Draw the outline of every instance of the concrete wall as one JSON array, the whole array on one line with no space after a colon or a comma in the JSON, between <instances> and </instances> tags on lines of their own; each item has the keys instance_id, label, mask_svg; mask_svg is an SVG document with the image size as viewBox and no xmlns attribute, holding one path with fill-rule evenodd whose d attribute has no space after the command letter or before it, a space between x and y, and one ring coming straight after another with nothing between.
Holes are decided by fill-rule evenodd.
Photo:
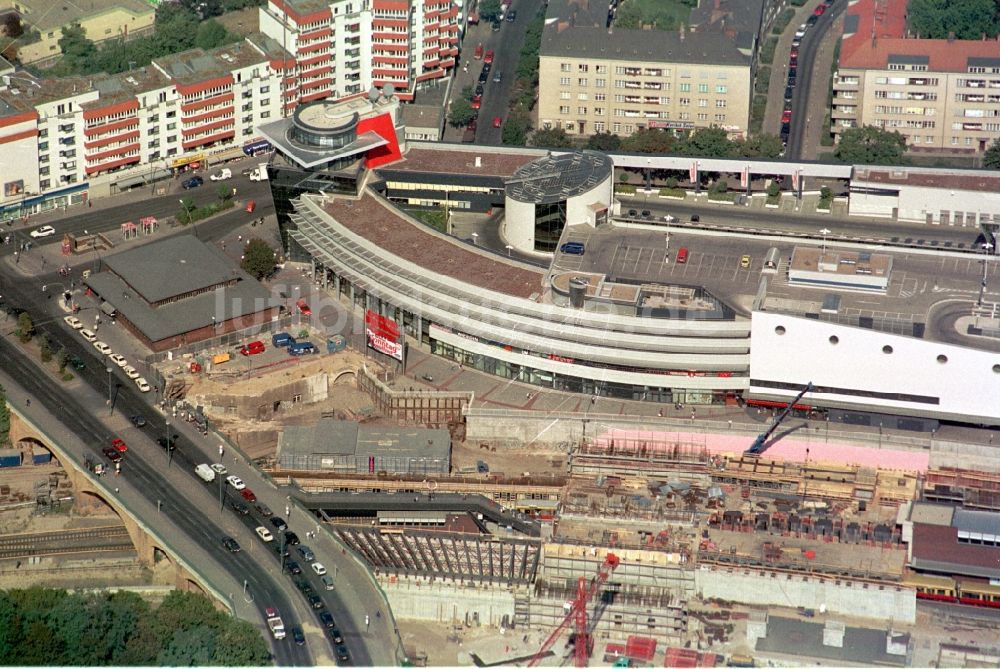
<instances>
[{"instance_id":1,"label":"concrete wall","mask_svg":"<svg viewBox=\"0 0 1000 669\"><path fill-rule=\"evenodd\" d=\"M395 618L427 620L444 623L467 622L472 623L477 613L480 624L499 628L505 615L513 621L515 594L513 590L502 590L492 584L466 585L453 581L414 579L400 579L393 582L386 578L381 578L380 583L390 603Z\"/></svg>"},{"instance_id":2,"label":"concrete wall","mask_svg":"<svg viewBox=\"0 0 1000 669\"><path fill-rule=\"evenodd\" d=\"M844 579L822 578L813 575L795 574L738 568L715 568L701 567L695 575L697 592L704 599L717 599L744 604L780 606L793 608L802 607L819 610L823 605L828 613L913 624L916 616L916 599L913 589L888 585L882 586Z\"/></svg>"},{"instance_id":3,"label":"concrete wall","mask_svg":"<svg viewBox=\"0 0 1000 669\"><path fill-rule=\"evenodd\" d=\"M201 405L205 407L205 411L210 417L245 418L263 420L270 420L275 415L274 406L276 402L281 404L290 403L295 395L301 395L300 404L308 404L328 400L329 374L325 372L317 374L288 383L270 387L257 396L223 394L213 395L200 395L189 398L192 405ZM226 364L239 364L238 360Z\"/></svg>"}]
</instances>

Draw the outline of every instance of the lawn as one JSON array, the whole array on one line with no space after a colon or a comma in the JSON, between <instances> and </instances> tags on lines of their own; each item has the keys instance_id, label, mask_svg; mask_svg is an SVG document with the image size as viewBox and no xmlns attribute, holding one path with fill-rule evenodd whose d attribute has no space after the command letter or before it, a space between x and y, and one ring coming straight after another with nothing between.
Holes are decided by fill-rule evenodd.
<instances>
[{"instance_id":1,"label":"lawn","mask_svg":"<svg viewBox=\"0 0 1000 669\"><path fill-rule=\"evenodd\" d=\"M625 0L620 6L616 20L616 25L625 28L638 28L644 25L653 25L660 30L676 30L682 23L688 25L692 6L697 4L695 0Z\"/></svg>"}]
</instances>

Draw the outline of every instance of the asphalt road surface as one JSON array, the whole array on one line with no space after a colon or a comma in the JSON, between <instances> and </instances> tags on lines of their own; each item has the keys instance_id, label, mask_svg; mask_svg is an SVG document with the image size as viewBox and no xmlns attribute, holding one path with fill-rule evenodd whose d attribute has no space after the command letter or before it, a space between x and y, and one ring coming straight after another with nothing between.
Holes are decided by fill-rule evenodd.
<instances>
[{"instance_id":1,"label":"asphalt road surface","mask_svg":"<svg viewBox=\"0 0 1000 669\"><path fill-rule=\"evenodd\" d=\"M848 4L845 0L833 4L817 21L815 25L809 27L800 45L797 72L797 83L793 93L793 112L785 154L788 159L795 160L799 159L802 152L807 123L823 123L827 100L828 90L826 86L817 90L816 97L822 96L822 99L811 99L809 94L814 76L825 80L831 76L829 72L814 72L817 53L824 37L833 25L835 17L846 10ZM788 30L797 30L797 26L790 26Z\"/></svg>"}]
</instances>

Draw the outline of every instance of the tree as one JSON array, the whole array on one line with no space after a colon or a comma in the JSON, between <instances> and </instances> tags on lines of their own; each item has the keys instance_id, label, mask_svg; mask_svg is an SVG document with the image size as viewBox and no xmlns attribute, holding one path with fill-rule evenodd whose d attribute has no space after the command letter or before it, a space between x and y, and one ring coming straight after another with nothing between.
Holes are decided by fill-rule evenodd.
<instances>
[{"instance_id":1,"label":"tree","mask_svg":"<svg viewBox=\"0 0 1000 669\"><path fill-rule=\"evenodd\" d=\"M97 50L93 42L86 37L85 30L77 23L76 23L62 28L62 37L57 41L69 69L73 72L86 72L92 66Z\"/></svg>"},{"instance_id":2,"label":"tree","mask_svg":"<svg viewBox=\"0 0 1000 669\"><path fill-rule=\"evenodd\" d=\"M999 29L996 12L997 6L994 0L910 0L907 9L910 30L920 38L939 39L946 39L953 33L956 38L962 40L979 40L984 34L991 38L997 35Z\"/></svg>"},{"instance_id":3,"label":"tree","mask_svg":"<svg viewBox=\"0 0 1000 669\"><path fill-rule=\"evenodd\" d=\"M779 136L769 134L760 133L752 135L746 139L735 143L734 149L740 157L751 158L779 158L784 147Z\"/></svg>"},{"instance_id":4,"label":"tree","mask_svg":"<svg viewBox=\"0 0 1000 669\"><path fill-rule=\"evenodd\" d=\"M234 620L221 631L216 638L215 653L211 664L219 666L261 666L269 664L270 653L267 643L261 634L250 623L240 620Z\"/></svg>"},{"instance_id":5,"label":"tree","mask_svg":"<svg viewBox=\"0 0 1000 669\"><path fill-rule=\"evenodd\" d=\"M494 22L500 20L501 4L500 0L481 0L478 7L478 11L481 21Z\"/></svg>"},{"instance_id":6,"label":"tree","mask_svg":"<svg viewBox=\"0 0 1000 669\"><path fill-rule=\"evenodd\" d=\"M672 134L661 129L653 128L643 128L620 141L620 149L625 152L642 153L669 153L673 151L677 142Z\"/></svg>"},{"instance_id":7,"label":"tree","mask_svg":"<svg viewBox=\"0 0 1000 669\"><path fill-rule=\"evenodd\" d=\"M215 652L215 631L205 625L188 629L177 629L170 635L171 639L159 654L156 661L160 666L202 666L210 664Z\"/></svg>"},{"instance_id":8,"label":"tree","mask_svg":"<svg viewBox=\"0 0 1000 669\"><path fill-rule=\"evenodd\" d=\"M560 128L543 128L537 130L532 134L530 143L533 146L545 148L573 148L573 142L564 129Z\"/></svg>"},{"instance_id":9,"label":"tree","mask_svg":"<svg viewBox=\"0 0 1000 669\"><path fill-rule=\"evenodd\" d=\"M21 37L24 33L23 25L20 17L17 13L12 11L6 14L3 21L3 26L4 34L7 38L14 39Z\"/></svg>"},{"instance_id":10,"label":"tree","mask_svg":"<svg viewBox=\"0 0 1000 669\"><path fill-rule=\"evenodd\" d=\"M708 128L698 128L691 132L679 145L678 154L702 157L730 157L733 153L733 142L729 140L726 131L714 125Z\"/></svg>"},{"instance_id":11,"label":"tree","mask_svg":"<svg viewBox=\"0 0 1000 669\"><path fill-rule=\"evenodd\" d=\"M473 119L477 117L477 111L472 108L469 100L463 97L453 100L449 114L449 124L453 127L463 127L468 125Z\"/></svg>"},{"instance_id":12,"label":"tree","mask_svg":"<svg viewBox=\"0 0 1000 669\"><path fill-rule=\"evenodd\" d=\"M209 19L199 24L195 41L195 46L208 50L223 45L229 40L229 36L224 26L215 19Z\"/></svg>"},{"instance_id":13,"label":"tree","mask_svg":"<svg viewBox=\"0 0 1000 669\"><path fill-rule=\"evenodd\" d=\"M637 29L642 27L643 17L643 12L636 1L623 3L616 13L614 22L616 27L628 29Z\"/></svg>"},{"instance_id":14,"label":"tree","mask_svg":"<svg viewBox=\"0 0 1000 669\"><path fill-rule=\"evenodd\" d=\"M621 139L616 135L605 132L599 132L589 137L586 146L587 149L602 151L616 151L620 149L621 145Z\"/></svg>"},{"instance_id":15,"label":"tree","mask_svg":"<svg viewBox=\"0 0 1000 669\"><path fill-rule=\"evenodd\" d=\"M180 198L180 203L183 208L182 215L178 216L188 224L192 222L192 213L196 207L196 206L192 198L188 197Z\"/></svg>"},{"instance_id":16,"label":"tree","mask_svg":"<svg viewBox=\"0 0 1000 669\"><path fill-rule=\"evenodd\" d=\"M982 167L986 169L1000 169L1000 139L997 139L988 147L983 156L982 161Z\"/></svg>"},{"instance_id":17,"label":"tree","mask_svg":"<svg viewBox=\"0 0 1000 669\"><path fill-rule=\"evenodd\" d=\"M217 185L216 193L220 201L223 203L228 199L232 197L232 188L223 183Z\"/></svg>"},{"instance_id":18,"label":"tree","mask_svg":"<svg viewBox=\"0 0 1000 669\"><path fill-rule=\"evenodd\" d=\"M47 336L43 335L40 340L39 346L40 350L40 355L42 362L47 363L52 360L54 353L50 342Z\"/></svg>"},{"instance_id":19,"label":"tree","mask_svg":"<svg viewBox=\"0 0 1000 669\"><path fill-rule=\"evenodd\" d=\"M16 333L21 343L26 343L31 340L35 331L32 319L27 312L22 312L18 318L18 326L16 330Z\"/></svg>"},{"instance_id":20,"label":"tree","mask_svg":"<svg viewBox=\"0 0 1000 669\"><path fill-rule=\"evenodd\" d=\"M512 146L525 146L528 134L531 129L531 122L530 117L527 112L519 108L511 111L508 115L508 117L502 128L502 144Z\"/></svg>"},{"instance_id":21,"label":"tree","mask_svg":"<svg viewBox=\"0 0 1000 669\"><path fill-rule=\"evenodd\" d=\"M261 239L255 237L250 239L245 247L241 266L244 271L259 280L266 278L274 272L276 263L275 259L276 253L274 249Z\"/></svg>"},{"instance_id":22,"label":"tree","mask_svg":"<svg viewBox=\"0 0 1000 669\"><path fill-rule=\"evenodd\" d=\"M7 400L6 392L4 387L0 384L0 446L8 446L10 443L10 419L11 415ZM2 627L3 617L2 619L4 596L0 591L0 627ZM3 662L2 652L0 652L0 664L8 664ZM4 645L0 642L0 649ZM0 635L0 641L2 641L2 635Z\"/></svg>"},{"instance_id":23,"label":"tree","mask_svg":"<svg viewBox=\"0 0 1000 669\"><path fill-rule=\"evenodd\" d=\"M834 152L834 157L843 162L853 164L894 165L902 164L904 160L903 155L906 148L906 140L899 132L886 130L872 126L865 126L858 128L848 128L841 133L840 140Z\"/></svg>"}]
</instances>

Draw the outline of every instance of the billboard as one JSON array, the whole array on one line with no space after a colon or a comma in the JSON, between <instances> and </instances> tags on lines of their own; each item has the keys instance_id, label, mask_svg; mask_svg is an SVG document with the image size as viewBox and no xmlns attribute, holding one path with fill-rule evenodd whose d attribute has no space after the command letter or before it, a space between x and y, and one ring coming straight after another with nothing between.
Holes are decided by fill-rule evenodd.
<instances>
[{"instance_id":1,"label":"billboard","mask_svg":"<svg viewBox=\"0 0 1000 669\"><path fill-rule=\"evenodd\" d=\"M400 361L403 361L403 349L402 340L397 323L395 321L370 310L366 310L365 318L367 342L368 346L383 354L391 356Z\"/></svg>"}]
</instances>

